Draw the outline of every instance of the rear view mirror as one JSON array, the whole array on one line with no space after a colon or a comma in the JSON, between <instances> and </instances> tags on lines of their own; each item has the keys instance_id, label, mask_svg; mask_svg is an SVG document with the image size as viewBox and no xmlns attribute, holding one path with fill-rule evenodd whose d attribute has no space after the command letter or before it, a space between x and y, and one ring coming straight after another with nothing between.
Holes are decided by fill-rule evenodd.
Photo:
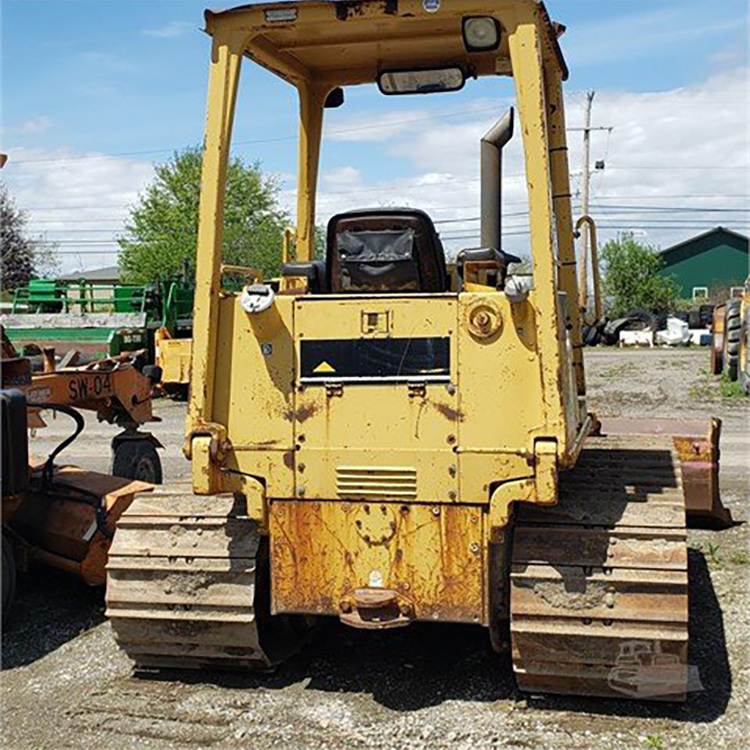
<instances>
[{"instance_id":1,"label":"rear view mirror","mask_svg":"<svg viewBox=\"0 0 750 750\"><path fill-rule=\"evenodd\" d=\"M464 87L465 75L462 69L458 67L451 67L428 70L392 71L381 73L378 77L378 86L381 92L386 95L417 94L456 91Z\"/></svg>"},{"instance_id":2,"label":"rear view mirror","mask_svg":"<svg viewBox=\"0 0 750 750\"><path fill-rule=\"evenodd\" d=\"M336 87L329 92L324 103L324 108L329 109L333 109L341 107L344 103L344 90L340 87Z\"/></svg>"}]
</instances>

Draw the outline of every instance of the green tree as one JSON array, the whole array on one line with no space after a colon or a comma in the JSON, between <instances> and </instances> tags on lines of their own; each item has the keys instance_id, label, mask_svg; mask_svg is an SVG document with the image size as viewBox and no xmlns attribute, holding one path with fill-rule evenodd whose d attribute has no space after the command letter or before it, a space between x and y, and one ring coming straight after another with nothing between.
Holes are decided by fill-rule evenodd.
<instances>
[{"instance_id":1,"label":"green tree","mask_svg":"<svg viewBox=\"0 0 750 750\"><path fill-rule=\"evenodd\" d=\"M132 209L126 226L127 234L118 240L121 250L119 260L124 278L131 282L142 283L169 278L182 273L194 275L197 243L202 155L201 148L192 147L176 153L166 162L155 167L155 178ZM278 204L279 185L275 179L262 173L257 163L248 165L236 157L230 160L227 173L223 250L223 262L257 268L269 277L279 272L283 230L288 224L288 217Z\"/></svg>"},{"instance_id":2,"label":"green tree","mask_svg":"<svg viewBox=\"0 0 750 750\"><path fill-rule=\"evenodd\" d=\"M3 291L9 291L27 284L32 277L54 272L57 266L56 246L29 237L26 225L27 220L25 212L18 209L4 185L0 185L0 253L1 285Z\"/></svg>"},{"instance_id":3,"label":"green tree","mask_svg":"<svg viewBox=\"0 0 750 750\"><path fill-rule=\"evenodd\" d=\"M660 275L663 260L657 250L650 246L636 241L632 233L626 233L606 243L601 252L604 268L603 283L605 296L610 300L609 312L611 316L618 317L636 309L644 309L654 313L668 312L673 310L678 297L678 286L673 278Z\"/></svg>"}]
</instances>

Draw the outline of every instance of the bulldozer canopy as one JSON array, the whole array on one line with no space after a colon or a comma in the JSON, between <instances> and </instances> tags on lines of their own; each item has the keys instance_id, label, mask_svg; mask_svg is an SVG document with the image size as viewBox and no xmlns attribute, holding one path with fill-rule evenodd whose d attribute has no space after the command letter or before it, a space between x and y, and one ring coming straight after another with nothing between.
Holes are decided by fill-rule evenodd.
<instances>
[{"instance_id":1,"label":"bulldozer canopy","mask_svg":"<svg viewBox=\"0 0 750 750\"><path fill-rule=\"evenodd\" d=\"M246 55L262 66L294 84L326 81L333 87L376 82L382 72L421 70L436 68L459 68L466 77L512 74L508 41L509 32L521 21L532 17L539 26L544 63L558 66L564 79L568 72L557 40L565 28L551 21L543 4L534 0L452 0L441 4L440 0L303 0L292 2L246 5L218 12L206 11L206 31L219 41L224 38L242 36ZM491 37L488 44L478 37L479 44L473 48L467 42L467 19L492 19L496 24L497 38ZM477 33L487 32L486 24Z\"/></svg>"}]
</instances>

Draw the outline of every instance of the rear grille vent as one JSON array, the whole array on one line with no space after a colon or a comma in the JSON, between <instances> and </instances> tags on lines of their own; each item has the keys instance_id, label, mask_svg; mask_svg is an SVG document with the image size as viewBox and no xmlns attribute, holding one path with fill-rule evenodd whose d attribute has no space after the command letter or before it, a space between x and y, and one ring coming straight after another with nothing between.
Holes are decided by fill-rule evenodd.
<instances>
[{"instance_id":1,"label":"rear grille vent","mask_svg":"<svg viewBox=\"0 0 750 750\"><path fill-rule=\"evenodd\" d=\"M417 499L417 478L415 469L407 467L365 467L337 467L337 493L340 497L366 499Z\"/></svg>"}]
</instances>

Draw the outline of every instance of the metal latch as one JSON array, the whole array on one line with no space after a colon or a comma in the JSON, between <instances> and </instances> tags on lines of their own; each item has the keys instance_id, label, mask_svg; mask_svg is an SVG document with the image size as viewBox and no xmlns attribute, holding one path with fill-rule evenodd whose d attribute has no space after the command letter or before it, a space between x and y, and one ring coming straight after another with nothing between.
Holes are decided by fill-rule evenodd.
<instances>
[{"instance_id":1,"label":"metal latch","mask_svg":"<svg viewBox=\"0 0 750 750\"><path fill-rule=\"evenodd\" d=\"M326 383L326 394L328 398L335 397L341 397L343 394L343 385L340 383Z\"/></svg>"},{"instance_id":2,"label":"metal latch","mask_svg":"<svg viewBox=\"0 0 750 750\"><path fill-rule=\"evenodd\" d=\"M409 397L412 398L418 397L419 398L424 398L426 395L426 383L422 382L413 382L408 384L408 389Z\"/></svg>"}]
</instances>

